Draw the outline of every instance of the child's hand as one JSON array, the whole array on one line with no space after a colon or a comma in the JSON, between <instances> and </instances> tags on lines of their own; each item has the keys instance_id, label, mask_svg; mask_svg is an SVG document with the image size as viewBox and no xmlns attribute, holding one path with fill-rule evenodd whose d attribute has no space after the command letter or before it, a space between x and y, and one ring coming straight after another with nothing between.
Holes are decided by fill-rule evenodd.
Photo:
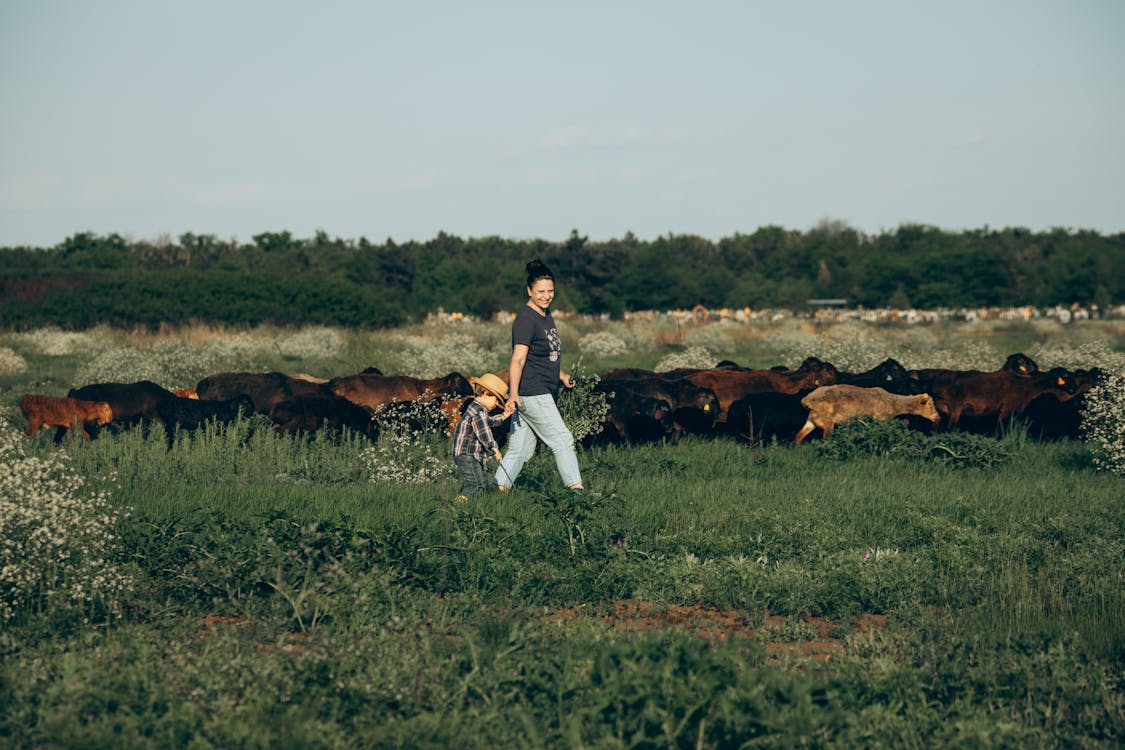
<instances>
[{"instance_id":1,"label":"child's hand","mask_svg":"<svg viewBox=\"0 0 1125 750\"><path fill-rule=\"evenodd\" d=\"M494 455L498 463L502 461L502 455L498 448L494 450Z\"/></svg>"}]
</instances>

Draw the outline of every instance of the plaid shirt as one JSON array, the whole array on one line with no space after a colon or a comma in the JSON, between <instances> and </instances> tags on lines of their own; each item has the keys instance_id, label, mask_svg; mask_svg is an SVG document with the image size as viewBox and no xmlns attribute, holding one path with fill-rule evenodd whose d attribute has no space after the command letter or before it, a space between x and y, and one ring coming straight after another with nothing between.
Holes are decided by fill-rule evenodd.
<instances>
[{"instance_id":1,"label":"plaid shirt","mask_svg":"<svg viewBox=\"0 0 1125 750\"><path fill-rule=\"evenodd\" d=\"M505 418L501 413L491 417L480 401L474 397L467 407L455 432L453 442L453 455L469 455L483 463L497 445L489 425L501 423Z\"/></svg>"}]
</instances>

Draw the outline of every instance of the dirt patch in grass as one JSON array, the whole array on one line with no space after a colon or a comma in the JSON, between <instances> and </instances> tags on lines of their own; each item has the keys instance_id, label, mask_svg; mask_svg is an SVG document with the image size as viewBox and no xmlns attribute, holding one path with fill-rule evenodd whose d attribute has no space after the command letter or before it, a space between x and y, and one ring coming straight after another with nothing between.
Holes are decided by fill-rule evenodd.
<instances>
[{"instance_id":1,"label":"dirt patch in grass","mask_svg":"<svg viewBox=\"0 0 1125 750\"><path fill-rule=\"evenodd\" d=\"M672 605L633 600L625 600L613 603L608 612L582 606L559 609L548 614L548 620L560 624L587 618L601 621L614 628L639 631L675 628L717 644L736 638L763 641L769 656L792 656L814 661L825 661L843 648L843 636L848 632L860 632L886 626L887 616L877 614L863 614L847 627L821 618L809 616L794 618L766 613L760 625L753 625L742 611L725 610L700 604L688 605Z\"/></svg>"}]
</instances>

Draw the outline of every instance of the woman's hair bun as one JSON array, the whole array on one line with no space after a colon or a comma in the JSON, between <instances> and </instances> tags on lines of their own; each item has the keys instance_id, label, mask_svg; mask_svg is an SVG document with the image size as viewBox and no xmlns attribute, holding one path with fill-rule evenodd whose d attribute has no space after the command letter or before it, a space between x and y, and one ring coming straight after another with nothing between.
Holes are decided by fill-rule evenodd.
<instances>
[{"instance_id":1,"label":"woman's hair bun","mask_svg":"<svg viewBox=\"0 0 1125 750\"><path fill-rule=\"evenodd\" d=\"M555 280L554 275L550 268L539 259L534 259L526 264L527 276L527 287L533 286L536 281L543 279Z\"/></svg>"}]
</instances>

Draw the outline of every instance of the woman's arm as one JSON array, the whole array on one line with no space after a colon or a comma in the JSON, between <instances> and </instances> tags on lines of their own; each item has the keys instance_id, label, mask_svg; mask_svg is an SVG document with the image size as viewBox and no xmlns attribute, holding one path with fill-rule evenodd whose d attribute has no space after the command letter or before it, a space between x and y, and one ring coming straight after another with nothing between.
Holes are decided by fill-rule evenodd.
<instances>
[{"instance_id":1,"label":"woman's arm","mask_svg":"<svg viewBox=\"0 0 1125 750\"><path fill-rule=\"evenodd\" d=\"M520 405L519 396L519 386L529 349L528 345L520 344L515 344L513 348L512 356L509 368L509 397L505 408L505 412L510 413L509 408Z\"/></svg>"}]
</instances>

